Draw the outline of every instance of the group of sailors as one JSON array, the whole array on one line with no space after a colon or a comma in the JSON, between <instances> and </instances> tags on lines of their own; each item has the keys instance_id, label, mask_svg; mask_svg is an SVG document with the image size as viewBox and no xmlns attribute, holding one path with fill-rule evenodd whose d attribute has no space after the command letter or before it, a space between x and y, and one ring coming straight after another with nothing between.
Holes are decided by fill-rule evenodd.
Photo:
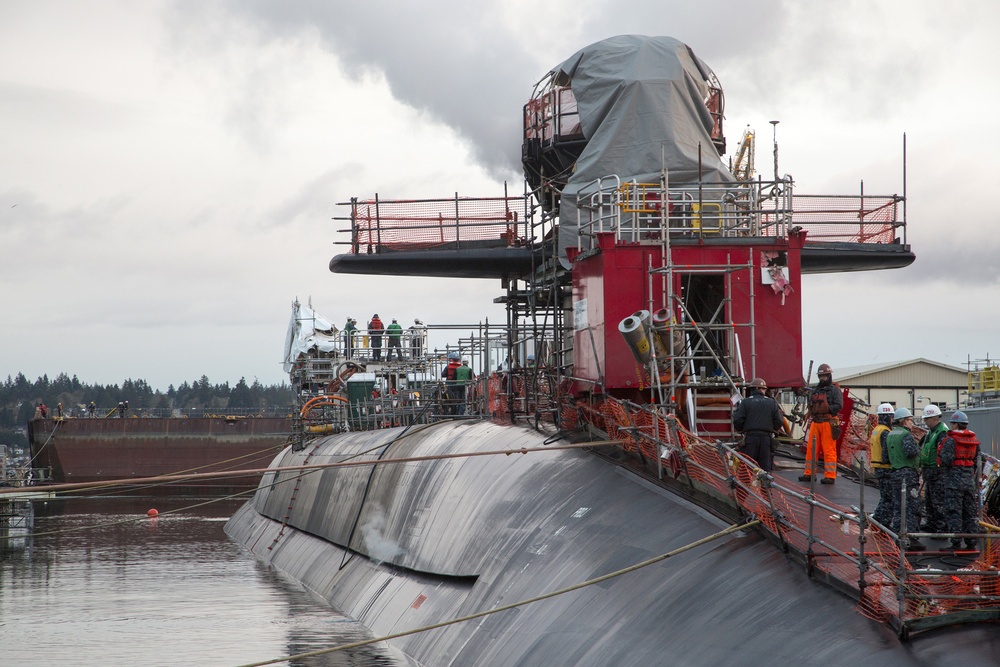
<instances>
[{"instance_id":1,"label":"group of sailors","mask_svg":"<svg viewBox=\"0 0 1000 667\"><path fill-rule=\"evenodd\" d=\"M905 525L907 533L919 532L950 535L952 549L978 549L978 540L973 537L953 537L980 533L979 472L981 463L980 444L974 432L968 429L968 417L960 409L950 416L950 430L944 423L940 407L930 404L921 413L928 431L918 439L913 432L913 416L909 409L882 403L876 410L877 424L870 435L871 467L880 489L880 501L871 518L897 535ZM822 363L817 372L819 382L808 390L809 430L806 437L806 461L800 481L811 482L822 460L821 484L835 484L838 460L836 446L840 430L839 414L843 407L842 390L832 379L832 368ZM767 384L762 378L755 378L750 384L750 395L739 403L734 414L734 428L744 434L742 451L755 460L764 471L772 471L773 435L787 429L783 413L775 400L767 395ZM909 550L922 550L926 547L918 539L909 538Z\"/></svg>"},{"instance_id":2,"label":"group of sailors","mask_svg":"<svg viewBox=\"0 0 1000 667\"><path fill-rule=\"evenodd\" d=\"M877 423L870 437L871 465L879 484L880 500L872 518L897 534L901 529L904 513L907 531L951 534L951 548L955 550L962 548L963 539L955 534L979 534L979 487L980 443L974 432L968 429L968 417L960 410L953 413L950 419L950 429L944 424L940 408L932 404L924 408L922 417L929 430L918 441L912 433L913 415L906 407L896 408L884 402L876 409ZM918 539L910 538L909 550L924 550L924 546ZM966 549L978 549L978 540L966 537L964 541Z\"/></svg>"},{"instance_id":3,"label":"group of sailors","mask_svg":"<svg viewBox=\"0 0 1000 667\"><path fill-rule=\"evenodd\" d=\"M356 319L348 318L343 330L345 358L356 358L359 346L370 347L372 361L382 362L383 338L386 345L386 361L392 361L394 353L398 362L404 359L403 346L404 330L394 317L387 327L376 312L369 322L364 333L358 328ZM415 360L421 358L426 338L427 328L419 318L415 318L414 323L406 332L410 358Z\"/></svg>"}]
</instances>

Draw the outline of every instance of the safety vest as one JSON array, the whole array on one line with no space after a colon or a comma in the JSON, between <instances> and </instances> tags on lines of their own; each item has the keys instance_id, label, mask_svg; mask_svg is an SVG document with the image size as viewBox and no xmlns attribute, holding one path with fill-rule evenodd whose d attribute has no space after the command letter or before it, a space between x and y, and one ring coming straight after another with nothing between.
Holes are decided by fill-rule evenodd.
<instances>
[{"instance_id":1,"label":"safety vest","mask_svg":"<svg viewBox=\"0 0 1000 667\"><path fill-rule=\"evenodd\" d=\"M909 430L901 426L897 426L891 430L886 439L886 448L888 452L888 458L893 469L910 468L917 468L919 465L919 451L914 457L907 457L903 447L903 442L906 436L913 437Z\"/></svg>"},{"instance_id":2,"label":"safety vest","mask_svg":"<svg viewBox=\"0 0 1000 667\"><path fill-rule=\"evenodd\" d=\"M953 466L957 466L970 467L975 466L980 443L973 432L967 429L962 430L954 430L948 431L945 437L954 439L955 445L955 457L953 462ZM937 463L941 465L939 452Z\"/></svg>"},{"instance_id":3,"label":"safety vest","mask_svg":"<svg viewBox=\"0 0 1000 667\"><path fill-rule=\"evenodd\" d=\"M456 374L459 364L455 363L449 363L445 370L445 377L447 381L452 381L456 380Z\"/></svg>"},{"instance_id":4,"label":"safety vest","mask_svg":"<svg viewBox=\"0 0 1000 667\"><path fill-rule=\"evenodd\" d=\"M891 466L885 457L881 442L881 435L891 430L889 427L883 424L877 424L873 430L869 440L871 455L871 467L885 469L891 468Z\"/></svg>"},{"instance_id":5,"label":"safety vest","mask_svg":"<svg viewBox=\"0 0 1000 667\"><path fill-rule=\"evenodd\" d=\"M830 420L833 415L829 404L828 390L833 389L839 392L841 387L834 383L829 386L813 390L810 397L809 413L813 420L819 422L825 422Z\"/></svg>"},{"instance_id":6,"label":"safety vest","mask_svg":"<svg viewBox=\"0 0 1000 667\"><path fill-rule=\"evenodd\" d=\"M940 464L937 455L942 436L949 431L943 422L939 422L935 427L927 432L922 440L920 457L921 459L921 467L925 468L939 466Z\"/></svg>"},{"instance_id":7,"label":"safety vest","mask_svg":"<svg viewBox=\"0 0 1000 667\"><path fill-rule=\"evenodd\" d=\"M455 371L455 379L462 382L472 380L472 369L468 366L463 365L458 367Z\"/></svg>"}]
</instances>

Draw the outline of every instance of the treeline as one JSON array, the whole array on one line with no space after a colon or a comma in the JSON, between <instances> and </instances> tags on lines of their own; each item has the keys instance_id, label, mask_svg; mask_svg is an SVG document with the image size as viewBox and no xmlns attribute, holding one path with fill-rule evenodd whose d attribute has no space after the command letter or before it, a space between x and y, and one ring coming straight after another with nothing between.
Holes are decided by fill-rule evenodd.
<instances>
[{"instance_id":1,"label":"treeline","mask_svg":"<svg viewBox=\"0 0 1000 667\"><path fill-rule=\"evenodd\" d=\"M123 402L128 402L131 415L146 414L152 416L186 415L195 412L273 413L292 409L294 398L289 384L264 385L255 379L250 385L243 378L233 387L228 382L213 385L206 375L190 383L186 381L177 387L170 385L166 391L155 390L143 379L127 379L121 385L115 384L106 385L82 383L75 374L71 377L64 373L51 380L46 374L31 382L20 372L14 377L9 376L0 386L0 430L23 428L34 416L36 407L44 403L49 417L56 417L56 406L61 403L64 417L84 416L86 408L93 401L100 417Z\"/></svg>"}]
</instances>

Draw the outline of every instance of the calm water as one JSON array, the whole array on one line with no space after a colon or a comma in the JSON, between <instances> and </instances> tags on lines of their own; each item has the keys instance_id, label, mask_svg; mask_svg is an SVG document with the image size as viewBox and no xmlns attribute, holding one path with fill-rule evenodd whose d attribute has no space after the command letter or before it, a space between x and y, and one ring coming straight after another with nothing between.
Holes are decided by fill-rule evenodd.
<instances>
[{"instance_id":1,"label":"calm water","mask_svg":"<svg viewBox=\"0 0 1000 667\"><path fill-rule=\"evenodd\" d=\"M240 665L279 658L368 638L362 626L343 617L228 539L223 530L224 523L242 502L229 500L201 507L190 507L200 501L191 499L77 498L34 502L34 534L20 550L0 554L0 664L21 667L59 665L90 666L127 665ZM381 646L277 664L321 666L385 666L397 664ZM144 516L153 506L162 514L154 520Z\"/></svg>"}]
</instances>

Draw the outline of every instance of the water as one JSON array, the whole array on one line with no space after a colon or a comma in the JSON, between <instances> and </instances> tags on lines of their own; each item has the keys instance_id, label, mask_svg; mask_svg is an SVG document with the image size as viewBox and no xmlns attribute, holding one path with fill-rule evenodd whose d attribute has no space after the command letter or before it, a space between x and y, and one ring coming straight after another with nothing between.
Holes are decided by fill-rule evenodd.
<instances>
[{"instance_id":1,"label":"water","mask_svg":"<svg viewBox=\"0 0 1000 667\"><path fill-rule=\"evenodd\" d=\"M78 667L120 665L243 665L326 648L371 637L362 626L341 615L288 579L259 561L223 533L224 523L243 501L227 500L195 508L195 499L103 498L73 498L34 502L34 528L23 549L0 554L0 664L23 667L71 664ZM360 667L398 665L383 644L276 664L319 666L348 665ZM157 519L146 518L147 510L155 507L161 514Z\"/></svg>"}]
</instances>

